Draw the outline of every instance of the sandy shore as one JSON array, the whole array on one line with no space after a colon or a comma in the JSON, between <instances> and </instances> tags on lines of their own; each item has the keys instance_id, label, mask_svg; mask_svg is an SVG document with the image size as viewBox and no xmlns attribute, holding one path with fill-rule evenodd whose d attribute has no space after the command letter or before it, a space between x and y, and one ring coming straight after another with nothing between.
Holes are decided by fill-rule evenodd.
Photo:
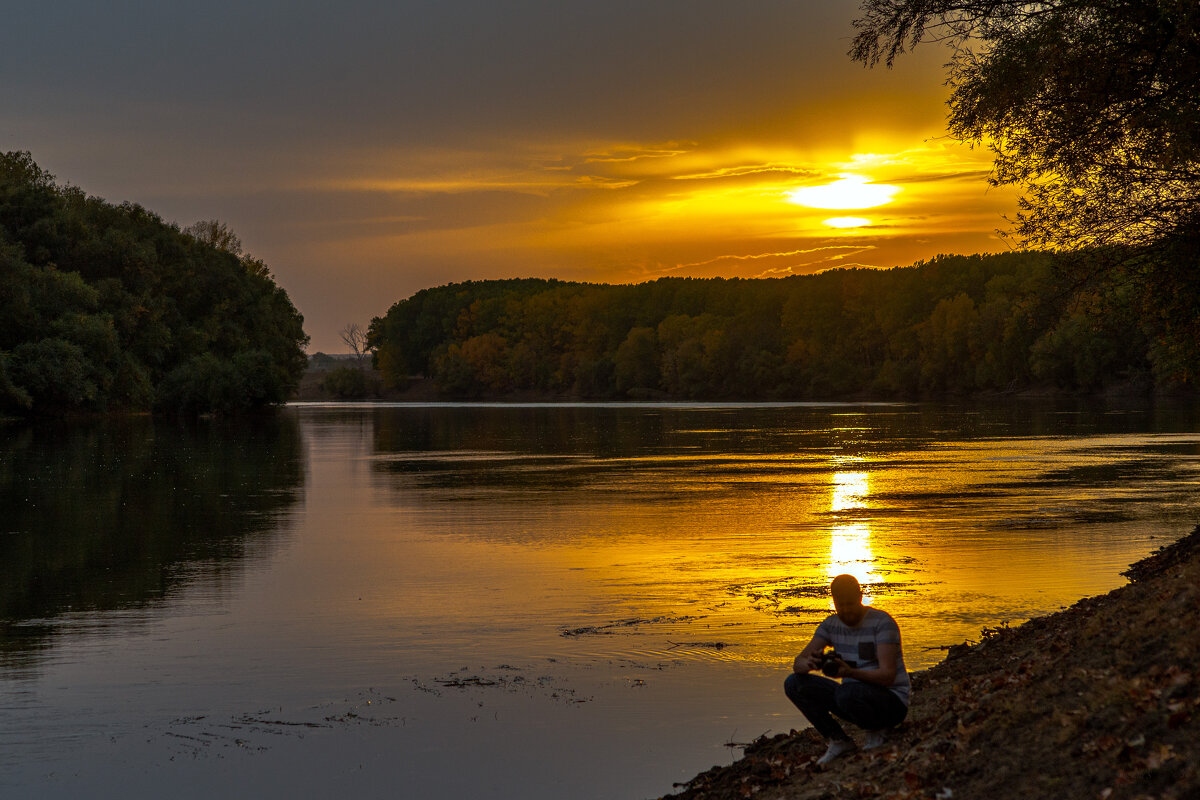
<instances>
[{"instance_id":1,"label":"sandy shore","mask_svg":"<svg viewBox=\"0 0 1200 800\"><path fill-rule=\"evenodd\" d=\"M825 747L812 729L757 740L736 763L700 774L670 798L706 799L829 800L836 798L888 798L892 800L989 800L1000 798L1095 798L1099 799L1200 798L1200 529L1134 565L1125 573L1130 583L1105 595L1084 599L1067 610L1011 628L985 630L979 643L954 647L939 665L914 675L914 700L908 719L884 749L850 755L823 768L814 763Z\"/></svg>"}]
</instances>

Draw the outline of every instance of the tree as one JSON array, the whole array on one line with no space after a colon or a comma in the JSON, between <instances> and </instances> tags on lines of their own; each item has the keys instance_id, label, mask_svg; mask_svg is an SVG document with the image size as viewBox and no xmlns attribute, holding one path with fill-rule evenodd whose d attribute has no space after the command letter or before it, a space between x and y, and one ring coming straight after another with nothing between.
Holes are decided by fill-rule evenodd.
<instances>
[{"instance_id":1,"label":"tree","mask_svg":"<svg viewBox=\"0 0 1200 800\"><path fill-rule=\"evenodd\" d=\"M619 346L614 354L615 378L617 389L622 392L633 390L652 390L658 388L660 373L660 360L655 329L647 327L635 327L630 330L626 338Z\"/></svg>"},{"instance_id":2,"label":"tree","mask_svg":"<svg viewBox=\"0 0 1200 800\"><path fill-rule=\"evenodd\" d=\"M361 399L367 396L369 389L367 375L360 369L345 366L332 369L321 380L321 388L326 392L340 399Z\"/></svg>"},{"instance_id":3,"label":"tree","mask_svg":"<svg viewBox=\"0 0 1200 800\"><path fill-rule=\"evenodd\" d=\"M184 231L134 203L114 205L69 186L60 186L24 152L0 153L0 408L27 414L151 408L205 412L256 408L285 402L306 370L304 320L263 263L242 253L239 239L220 222L201 223Z\"/></svg>"},{"instance_id":4,"label":"tree","mask_svg":"<svg viewBox=\"0 0 1200 800\"><path fill-rule=\"evenodd\" d=\"M368 331L357 323L348 323L339 333L340 338L350 349L356 358L358 366L362 369L365 358L369 353Z\"/></svg>"},{"instance_id":5,"label":"tree","mask_svg":"<svg viewBox=\"0 0 1200 800\"><path fill-rule=\"evenodd\" d=\"M949 130L958 140L990 146L995 154L992 184L1017 186L1025 191L1016 220L1016 232L1032 245L1080 249L1102 244L1155 244L1200 226L1200 5L1193 0L1051 0L1042 3L1017 0L864 0L850 56L870 67L882 61L890 67L899 55L923 42L942 41L954 48L949 70Z\"/></svg>"},{"instance_id":6,"label":"tree","mask_svg":"<svg viewBox=\"0 0 1200 800\"><path fill-rule=\"evenodd\" d=\"M203 243L232 254L240 258L245 256L240 238L226 224L216 220L202 220L182 229L182 233L186 234Z\"/></svg>"},{"instance_id":7,"label":"tree","mask_svg":"<svg viewBox=\"0 0 1200 800\"><path fill-rule=\"evenodd\" d=\"M88 377L88 363L83 348L59 338L46 338L21 344L13 350L11 366L7 368L12 376L12 384L19 388L19 392L8 391L20 397L30 397L33 404L43 410L50 409L55 410L90 404L96 400L97 386Z\"/></svg>"},{"instance_id":8,"label":"tree","mask_svg":"<svg viewBox=\"0 0 1200 800\"><path fill-rule=\"evenodd\" d=\"M921 376L925 387L936 391L946 390L961 392L973 390L975 367L979 360L979 317L975 303L967 294L961 293L956 296L939 301L929 318L923 324L919 332L922 347Z\"/></svg>"}]
</instances>

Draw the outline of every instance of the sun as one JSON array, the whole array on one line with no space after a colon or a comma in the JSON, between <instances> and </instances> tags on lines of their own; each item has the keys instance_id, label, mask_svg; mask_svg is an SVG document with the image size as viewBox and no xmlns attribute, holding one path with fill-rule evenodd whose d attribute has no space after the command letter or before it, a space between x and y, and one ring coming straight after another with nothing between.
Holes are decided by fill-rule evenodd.
<instances>
[{"instance_id":1,"label":"sun","mask_svg":"<svg viewBox=\"0 0 1200 800\"><path fill-rule=\"evenodd\" d=\"M893 201L896 194L901 191L900 187L884 184L871 183L866 177L853 174L842 174L839 180L823 185L799 188L786 193L788 202L819 209L865 209L884 205Z\"/></svg>"},{"instance_id":2,"label":"sun","mask_svg":"<svg viewBox=\"0 0 1200 800\"><path fill-rule=\"evenodd\" d=\"M845 228L854 228L867 226L871 225L871 220L867 218L847 216L845 217L836 217L823 220L822 224L826 226L840 229Z\"/></svg>"}]
</instances>

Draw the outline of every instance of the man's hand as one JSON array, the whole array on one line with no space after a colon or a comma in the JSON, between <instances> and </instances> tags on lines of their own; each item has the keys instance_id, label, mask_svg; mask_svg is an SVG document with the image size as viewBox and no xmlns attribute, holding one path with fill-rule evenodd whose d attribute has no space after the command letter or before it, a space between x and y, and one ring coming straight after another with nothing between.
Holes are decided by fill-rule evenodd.
<instances>
[{"instance_id":1,"label":"man's hand","mask_svg":"<svg viewBox=\"0 0 1200 800\"><path fill-rule=\"evenodd\" d=\"M798 674L803 674L818 668L817 657L830 643L822 637L814 637L794 660L793 665L793 671Z\"/></svg>"},{"instance_id":2,"label":"man's hand","mask_svg":"<svg viewBox=\"0 0 1200 800\"><path fill-rule=\"evenodd\" d=\"M853 669L842 659L835 655L832 658L833 663L837 665L836 677L843 678L850 676Z\"/></svg>"},{"instance_id":3,"label":"man's hand","mask_svg":"<svg viewBox=\"0 0 1200 800\"><path fill-rule=\"evenodd\" d=\"M813 657L802 652L794 659L793 669L795 673L802 674L812 671L818 668L816 662Z\"/></svg>"}]
</instances>

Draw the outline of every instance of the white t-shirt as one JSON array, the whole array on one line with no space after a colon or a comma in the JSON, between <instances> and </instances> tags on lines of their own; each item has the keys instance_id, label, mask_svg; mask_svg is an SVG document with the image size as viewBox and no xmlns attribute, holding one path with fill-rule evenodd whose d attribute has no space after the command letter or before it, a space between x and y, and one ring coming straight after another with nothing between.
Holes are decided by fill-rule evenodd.
<instances>
[{"instance_id":1,"label":"white t-shirt","mask_svg":"<svg viewBox=\"0 0 1200 800\"><path fill-rule=\"evenodd\" d=\"M877 648L878 644L894 644L898 646L896 679L889 688L907 707L909 703L911 683L904 662L899 628L893 618L884 611L868 606L864 617L856 627L847 626L836 614L831 615L819 624L815 635L831 643L839 657L859 669L878 669ZM843 681L853 681L853 678L844 678Z\"/></svg>"}]
</instances>

